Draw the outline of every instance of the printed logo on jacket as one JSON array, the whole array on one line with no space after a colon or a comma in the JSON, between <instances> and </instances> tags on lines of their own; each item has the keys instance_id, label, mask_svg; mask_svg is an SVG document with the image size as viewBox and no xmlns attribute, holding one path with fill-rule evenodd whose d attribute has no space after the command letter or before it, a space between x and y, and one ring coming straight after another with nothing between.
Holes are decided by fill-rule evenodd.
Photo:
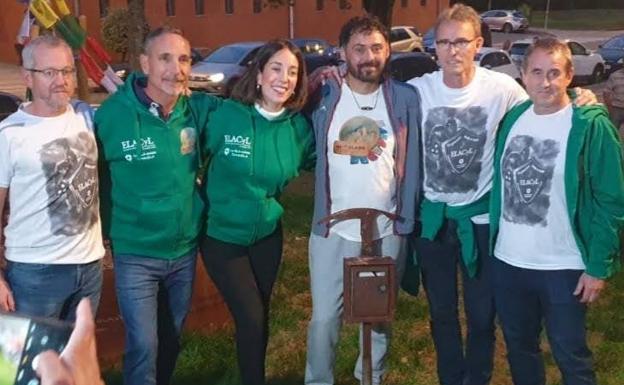
<instances>
[{"instance_id":1,"label":"printed logo on jacket","mask_svg":"<svg viewBox=\"0 0 624 385\"><path fill-rule=\"evenodd\" d=\"M250 157L251 153L252 142L250 136L234 135L229 135L227 133L224 137L224 148L223 153L225 156L242 158L246 159Z\"/></svg>"}]
</instances>

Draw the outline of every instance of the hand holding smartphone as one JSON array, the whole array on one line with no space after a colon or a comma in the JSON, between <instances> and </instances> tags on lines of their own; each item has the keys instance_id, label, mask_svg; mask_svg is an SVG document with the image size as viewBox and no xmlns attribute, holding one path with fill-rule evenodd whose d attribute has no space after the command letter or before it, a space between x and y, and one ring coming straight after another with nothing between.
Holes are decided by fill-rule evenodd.
<instances>
[{"instance_id":1,"label":"hand holding smartphone","mask_svg":"<svg viewBox=\"0 0 624 385\"><path fill-rule=\"evenodd\" d=\"M49 350L60 352L65 348L73 328L70 323L48 319L28 317L14 313L0 313L0 385L39 385L40 382L33 366L33 361L39 353Z\"/></svg>"}]
</instances>

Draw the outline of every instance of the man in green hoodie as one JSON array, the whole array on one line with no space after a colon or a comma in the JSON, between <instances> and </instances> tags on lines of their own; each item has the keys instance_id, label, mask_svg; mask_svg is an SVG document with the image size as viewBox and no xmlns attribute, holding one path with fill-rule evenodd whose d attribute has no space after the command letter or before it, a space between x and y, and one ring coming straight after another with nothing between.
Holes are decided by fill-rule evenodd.
<instances>
[{"instance_id":1,"label":"man in green hoodie","mask_svg":"<svg viewBox=\"0 0 624 385\"><path fill-rule=\"evenodd\" d=\"M527 51L523 68L523 80L531 100L512 109L503 122L497 138L490 206L491 242L494 249L493 281L496 307L505 337L514 385L543 385L545 381L543 358L540 352L540 331L544 324L554 357L562 374L563 382L569 385L595 385L596 381L589 349L586 342L585 317L587 305L598 298L605 285L605 280L619 268L620 241L619 237L624 221L624 175L622 151L616 130L602 106L574 107L566 91L574 74L570 50L566 44L551 37L536 41Z\"/></svg>"},{"instance_id":2,"label":"man in green hoodie","mask_svg":"<svg viewBox=\"0 0 624 385\"><path fill-rule=\"evenodd\" d=\"M190 306L196 259L196 247L203 205L196 187L196 173L200 162L197 140L207 122L207 114L218 101L204 94L184 95L191 65L190 45L178 30L162 26L146 36L140 63L145 75L132 74L123 86L102 105L95 117L101 164L102 213L104 233L110 240L113 253L117 298L126 331L126 340L123 373L125 385L169 384L179 350L179 335Z\"/></svg>"}]
</instances>

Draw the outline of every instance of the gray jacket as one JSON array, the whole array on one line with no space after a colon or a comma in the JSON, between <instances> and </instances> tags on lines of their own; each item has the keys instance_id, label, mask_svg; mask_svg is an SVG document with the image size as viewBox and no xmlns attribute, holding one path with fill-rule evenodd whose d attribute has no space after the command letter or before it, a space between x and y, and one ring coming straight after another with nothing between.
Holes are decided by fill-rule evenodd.
<instances>
[{"instance_id":1,"label":"gray jacket","mask_svg":"<svg viewBox=\"0 0 624 385\"><path fill-rule=\"evenodd\" d=\"M395 163L397 213L401 218L394 222L394 233L401 235L412 233L421 195L421 163L420 146L421 104L419 92L410 85L389 79L382 84L382 89L395 139L394 159ZM319 221L330 214L331 208L330 182L328 162L327 160L328 132L335 109L340 97L341 87L335 80L331 79L318 89L316 93L311 96L311 117L315 134L317 159L315 173L314 216L313 214L312 232L320 236L327 237L329 233L328 224L320 224Z\"/></svg>"}]
</instances>

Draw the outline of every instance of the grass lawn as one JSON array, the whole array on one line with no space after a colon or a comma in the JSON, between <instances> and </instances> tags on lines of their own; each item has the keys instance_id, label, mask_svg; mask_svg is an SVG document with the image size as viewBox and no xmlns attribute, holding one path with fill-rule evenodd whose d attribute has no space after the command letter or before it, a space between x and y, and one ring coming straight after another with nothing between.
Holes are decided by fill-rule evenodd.
<instances>
[{"instance_id":1,"label":"grass lawn","mask_svg":"<svg viewBox=\"0 0 624 385\"><path fill-rule=\"evenodd\" d=\"M311 305L307 261L307 245L312 207L311 182L309 175L295 183L282 200L287 210L284 218L285 240L284 259L279 278L274 291L271 313L271 332L267 361L268 385L302 385L305 365L306 334ZM386 385L437 385L434 351L429 332L427 305L422 294L417 299L401 293L399 297ZM620 275L610 283L603 298L590 310L588 323L590 344L595 355L599 381L603 385L624 385L624 307L620 307L624 300L624 277ZM210 336L194 335L185 335L181 354L173 383L177 385L237 385L236 355L232 336L234 331L230 328ZM352 373L357 353L357 328L353 325L345 325L342 330L335 371L336 385L357 385ZM511 385L501 333L498 337L493 385ZM544 347L549 385L561 384L557 370L546 343ZM106 376L107 385L121 384L118 372L109 372Z\"/></svg>"},{"instance_id":2,"label":"grass lawn","mask_svg":"<svg viewBox=\"0 0 624 385\"><path fill-rule=\"evenodd\" d=\"M548 29L576 30L620 30L624 29L624 9L597 9L593 10L573 10L549 11ZM545 12L534 10L531 15L530 25L533 27L544 28L544 20Z\"/></svg>"}]
</instances>

